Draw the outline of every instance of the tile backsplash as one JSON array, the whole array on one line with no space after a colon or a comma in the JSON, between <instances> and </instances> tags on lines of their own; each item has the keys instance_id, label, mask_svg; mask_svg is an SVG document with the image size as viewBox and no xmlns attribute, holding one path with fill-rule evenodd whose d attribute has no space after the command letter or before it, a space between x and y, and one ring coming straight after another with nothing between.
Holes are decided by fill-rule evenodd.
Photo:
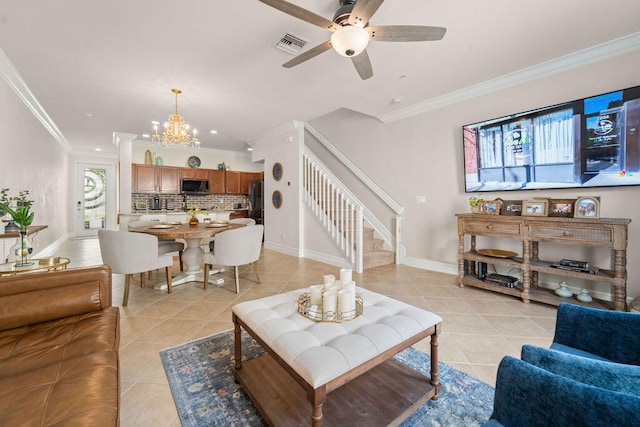
<instances>
[{"instance_id":1,"label":"tile backsplash","mask_svg":"<svg viewBox=\"0 0 640 427\"><path fill-rule=\"evenodd\" d=\"M197 206L200 208L213 211L218 210L229 210L238 209L238 204L240 204L242 209L248 208L248 199L246 195L220 194L214 195L186 195L186 207ZM161 205L161 210L167 210L167 200L170 206L172 200L174 205L174 210L179 211L183 211L185 207L184 200L184 196L171 194L160 194L132 193L132 212L137 212L136 203L141 202L146 204L146 210L152 210L152 202L154 197L160 197Z\"/></svg>"}]
</instances>

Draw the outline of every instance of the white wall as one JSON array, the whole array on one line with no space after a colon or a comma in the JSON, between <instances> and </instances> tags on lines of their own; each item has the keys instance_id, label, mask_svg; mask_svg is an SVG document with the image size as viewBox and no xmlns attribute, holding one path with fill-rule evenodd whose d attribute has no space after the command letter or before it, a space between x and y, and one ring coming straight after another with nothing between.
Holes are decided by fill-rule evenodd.
<instances>
[{"instance_id":1,"label":"white wall","mask_svg":"<svg viewBox=\"0 0 640 427\"><path fill-rule=\"evenodd\" d=\"M303 235L301 229L303 222L301 215L302 203L300 198L301 184L301 172L299 168L299 159L302 141L302 132L297 123L292 122L278 128L258 140L250 142L254 149L252 153L252 161L261 161L264 165L264 203L265 247L295 256L302 256L304 246L302 241ZM282 178L278 181L273 180L272 169L275 162L280 162L283 166ZM282 195L282 204L280 210L273 207L272 196L277 189Z\"/></svg>"},{"instance_id":2,"label":"white wall","mask_svg":"<svg viewBox=\"0 0 640 427\"><path fill-rule=\"evenodd\" d=\"M135 142L132 149L132 163L141 164L145 164L145 154L147 150L163 158L163 165L167 166L188 167L187 161L190 156L197 156L201 161L200 169L217 169L219 164L224 162L230 170L250 172L258 172L263 170L263 164L259 163L252 163L250 152L240 153L223 150L216 150L200 148L180 149L170 149L158 146L145 145Z\"/></svg>"},{"instance_id":3,"label":"white wall","mask_svg":"<svg viewBox=\"0 0 640 427\"><path fill-rule=\"evenodd\" d=\"M404 240L407 251L407 262L416 265L445 264L455 271L458 241L455 213L468 212L468 194L464 193L461 127L465 124L528 110L640 84L640 52L635 52L480 97L394 122L385 124L374 118L343 109L313 120L309 122L405 208ZM515 191L483 194L483 198L526 199L537 197L574 198L579 195L598 195L602 197L601 216L630 218L628 262L628 296L640 296L640 265L637 261L640 257L640 187L622 188L596 188L578 193L574 190ZM580 248L570 257L588 259L602 268L610 268L609 251ZM551 247L541 244L541 256L550 259L567 257L567 251L572 249L564 247ZM505 241L483 242L488 247L505 247L522 252L515 242ZM427 205L416 204L416 195L426 195ZM347 182L354 180L349 174L343 174Z\"/></svg>"},{"instance_id":4,"label":"white wall","mask_svg":"<svg viewBox=\"0 0 640 427\"><path fill-rule=\"evenodd\" d=\"M17 196L20 190L30 190L29 197L34 200L33 210L36 214L32 225L47 225L48 228L40 232L32 242L36 253L66 234L71 230L68 212L70 197L68 184L69 180L69 157L65 150L47 131L3 80L0 83L0 127L2 134L0 141L0 188L9 188L11 196ZM15 243L13 239L0 239L0 259L6 259L6 249Z\"/></svg>"}]
</instances>

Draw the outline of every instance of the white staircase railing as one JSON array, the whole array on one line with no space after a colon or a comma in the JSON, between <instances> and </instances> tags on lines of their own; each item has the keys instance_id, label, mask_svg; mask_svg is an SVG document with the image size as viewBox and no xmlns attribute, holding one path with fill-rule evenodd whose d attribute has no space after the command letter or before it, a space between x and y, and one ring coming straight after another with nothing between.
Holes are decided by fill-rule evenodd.
<instances>
[{"instance_id":1,"label":"white staircase railing","mask_svg":"<svg viewBox=\"0 0 640 427\"><path fill-rule=\"evenodd\" d=\"M393 231L388 228L347 189L310 150L305 144L303 151L304 184L306 189L321 188L320 195L325 190L333 199L334 203L344 197L347 205L353 204L356 212L361 209L364 220L383 241L386 249L390 249L395 252L395 264L401 264L405 253L402 237L403 233L403 219L402 215L404 208L373 181L348 158L312 126L303 121L304 129L319 143L330 152L335 159L340 162L353 174L395 214L395 226ZM328 203L322 200L316 200L314 192L305 191L304 199L308 205L325 226L327 232L335 241L337 246L341 247L345 242L339 240L340 231L330 224L334 223L332 215L327 218L321 217L328 214L321 208ZM362 226L362 221L359 221L355 229L355 253L346 256L355 266L362 257L362 240L358 244L357 227Z\"/></svg>"},{"instance_id":2,"label":"white staircase railing","mask_svg":"<svg viewBox=\"0 0 640 427\"><path fill-rule=\"evenodd\" d=\"M360 274L363 270L363 233L364 219L363 214L364 208L362 204L324 165L306 146L303 151L303 167L304 201L320 223L327 234L349 262L354 270Z\"/></svg>"}]
</instances>

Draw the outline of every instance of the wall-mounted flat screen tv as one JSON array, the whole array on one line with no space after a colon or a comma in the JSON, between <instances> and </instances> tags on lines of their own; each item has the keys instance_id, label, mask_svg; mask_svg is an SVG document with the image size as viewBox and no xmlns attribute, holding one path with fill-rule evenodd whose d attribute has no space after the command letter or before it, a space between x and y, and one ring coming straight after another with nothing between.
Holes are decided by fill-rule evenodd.
<instances>
[{"instance_id":1,"label":"wall-mounted flat screen tv","mask_svg":"<svg viewBox=\"0 0 640 427\"><path fill-rule=\"evenodd\" d=\"M480 192L514 190L599 187L640 185L640 86L612 92L534 110L463 126L465 185L465 192Z\"/></svg>"}]
</instances>

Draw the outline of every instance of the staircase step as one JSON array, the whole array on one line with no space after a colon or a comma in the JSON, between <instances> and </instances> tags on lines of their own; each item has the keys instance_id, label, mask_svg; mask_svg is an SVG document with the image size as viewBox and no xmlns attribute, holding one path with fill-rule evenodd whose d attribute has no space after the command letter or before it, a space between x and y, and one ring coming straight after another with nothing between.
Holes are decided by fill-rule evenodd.
<instances>
[{"instance_id":1,"label":"staircase step","mask_svg":"<svg viewBox=\"0 0 640 427\"><path fill-rule=\"evenodd\" d=\"M363 252L366 253L377 251L380 251L384 249L384 240L371 237L369 238L363 238Z\"/></svg>"},{"instance_id":2,"label":"staircase step","mask_svg":"<svg viewBox=\"0 0 640 427\"><path fill-rule=\"evenodd\" d=\"M367 270L366 269L395 263L395 254L390 251L374 251L376 252L365 253L363 256L363 269Z\"/></svg>"}]
</instances>

